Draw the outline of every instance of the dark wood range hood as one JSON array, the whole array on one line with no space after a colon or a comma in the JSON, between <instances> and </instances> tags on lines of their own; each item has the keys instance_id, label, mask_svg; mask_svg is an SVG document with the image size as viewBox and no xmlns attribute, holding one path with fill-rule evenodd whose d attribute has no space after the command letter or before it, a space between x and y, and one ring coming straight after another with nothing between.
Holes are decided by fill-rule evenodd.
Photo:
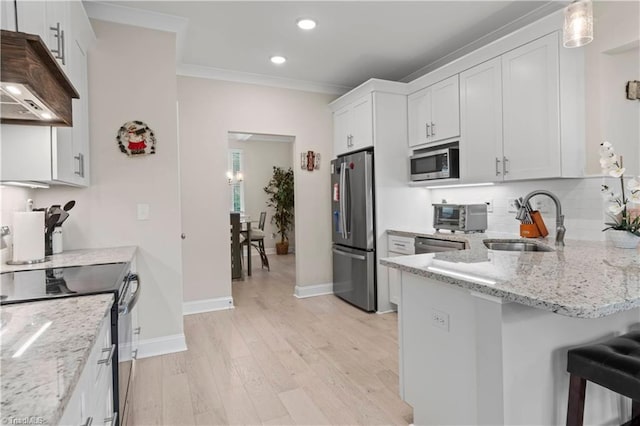
<instances>
[{"instance_id":1,"label":"dark wood range hood","mask_svg":"<svg viewBox=\"0 0 640 426\"><path fill-rule=\"evenodd\" d=\"M0 34L1 47L0 45L1 66L0 70L1 106L0 115L2 123L13 124L58 126L72 126L72 98L80 98L78 93L40 37L36 35L18 32L2 30Z\"/></svg>"}]
</instances>

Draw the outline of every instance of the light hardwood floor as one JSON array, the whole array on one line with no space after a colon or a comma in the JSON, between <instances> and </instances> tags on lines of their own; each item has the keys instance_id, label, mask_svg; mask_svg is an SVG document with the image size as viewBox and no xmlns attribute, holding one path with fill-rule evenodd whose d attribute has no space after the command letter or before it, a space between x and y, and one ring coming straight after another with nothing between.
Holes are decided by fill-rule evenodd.
<instances>
[{"instance_id":1,"label":"light hardwood floor","mask_svg":"<svg viewBox=\"0 0 640 426\"><path fill-rule=\"evenodd\" d=\"M293 296L295 282L294 255L280 256L271 255L271 272L260 271L258 259L249 280L232 283L235 309L187 316L184 321L188 351L138 360L132 418L134 425L246 424L291 425L408 424L412 422L412 408L399 400L398 389L397 315L393 314L367 314L331 295L300 299Z\"/></svg>"}]
</instances>

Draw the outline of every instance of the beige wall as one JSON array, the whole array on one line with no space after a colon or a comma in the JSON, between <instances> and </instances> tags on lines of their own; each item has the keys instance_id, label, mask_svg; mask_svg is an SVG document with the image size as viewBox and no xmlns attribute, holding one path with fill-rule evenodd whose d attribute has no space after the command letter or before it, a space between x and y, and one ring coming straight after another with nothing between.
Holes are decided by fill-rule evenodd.
<instances>
[{"instance_id":1,"label":"beige wall","mask_svg":"<svg viewBox=\"0 0 640 426\"><path fill-rule=\"evenodd\" d=\"M244 170L245 214L249 215L255 221L259 220L261 211L267 211L267 216L265 227L265 237L264 241L266 249L275 249L275 242L279 241L280 237L272 238L272 234L277 232L277 227L271 221L275 210L267 205L268 198L263 189L271 178L273 174L273 167L277 166L286 169L293 166L292 162L293 150L293 142L280 142L256 140L252 141L233 141L229 140L229 148L243 150ZM290 242L290 251L295 245L295 230L292 229L288 234ZM258 227L257 222L251 226Z\"/></svg>"},{"instance_id":2,"label":"beige wall","mask_svg":"<svg viewBox=\"0 0 640 426\"><path fill-rule=\"evenodd\" d=\"M85 189L62 187L36 192L37 205L63 204L72 198L78 201L64 227L64 249L94 248L129 245L138 246L137 267L143 282L143 290L138 306L142 331L141 340L183 333L182 308L182 289L178 152L176 114L175 34L98 21L92 21L97 40L89 55L89 76L91 136L91 186ZM139 158L128 158L118 150L115 137L120 126L130 120L142 120L154 130L157 138L156 154ZM147 203L150 209L149 221L137 221L137 203Z\"/></svg>"},{"instance_id":3,"label":"beige wall","mask_svg":"<svg viewBox=\"0 0 640 426\"><path fill-rule=\"evenodd\" d=\"M183 245L184 267L184 300L191 301L231 296L231 289L228 209L220 206L228 206L228 187L225 176L227 165L227 131L290 135L295 137L293 152L294 159L301 151L312 150L320 152L323 157L322 167L318 171L307 172L295 167L296 284L302 286L332 282L330 223L330 178L328 166L332 150L332 115L327 105L334 96L254 85L178 76L183 231L188 235Z\"/></svg>"},{"instance_id":4,"label":"beige wall","mask_svg":"<svg viewBox=\"0 0 640 426\"><path fill-rule=\"evenodd\" d=\"M625 89L627 81L640 79L640 2L594 2L594 41L585 47L586 61L586 112L587 174L601 174L599 163L598 148L600 143L605 140L611 142L618 153L624 156L625 165L629 171L626 175L640 175L640 100L626 100Z\"/></svg>"}]
</instances>

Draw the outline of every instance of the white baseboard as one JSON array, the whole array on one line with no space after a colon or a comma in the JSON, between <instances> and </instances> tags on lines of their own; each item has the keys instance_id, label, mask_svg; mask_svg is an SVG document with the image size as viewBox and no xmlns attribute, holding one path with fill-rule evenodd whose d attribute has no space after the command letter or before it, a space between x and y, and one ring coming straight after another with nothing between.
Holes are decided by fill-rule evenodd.
<instances>
[{"instance_id":1,"label":"white baseboard","mask_svg":"<svg viewBox=\"0 0 640 426\"><path fill-rule=\"evenodd\" d=\"M322 284L308 286L295 286L294 296L298 298L304 298L318 296L322 295L333 294L333 283L326 283Z\"/></svg>"},{"instance_id":2,"label":"white baseboard","mask_svg":"<svg viewBox=\"0 0 640 426\"><path fill-rule=\"evenodd\" d=\"M187 347L184 333L155 338L140 340L138 346L137 359L145 358L155 356L178 352L186 351Z\"/></svg>"},{"instance_id":3,"label":"white baseboard","mask_svg":"<svg viewBox=\"0 0 640 426\"><path fill-rule=\"evenodd\" d=\"M233 299L232 297L222 297L216 298L199 300L193 301L183 302L183 315L187 315L223 310L232 309L234 308Z\"/></svg>"}]
</instances>

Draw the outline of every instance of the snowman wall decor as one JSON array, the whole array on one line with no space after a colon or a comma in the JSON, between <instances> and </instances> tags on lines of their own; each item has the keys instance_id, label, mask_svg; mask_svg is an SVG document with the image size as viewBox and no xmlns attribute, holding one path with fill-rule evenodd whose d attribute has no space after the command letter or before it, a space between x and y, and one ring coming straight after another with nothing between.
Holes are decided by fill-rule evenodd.
<instances>
[{"instance_id":1,"label":"snowman wall decor","mask_svg":"<svg viewBox=\"0 0 640 426\"><path fill-rule=\"evenodd\" d=\"M135 120L136 121L130 121L121 126L116 137L120 151L128 156L138 156L150 154L155 154L155 143L156 141L154 133L144 122Z\"/></svg>"}]
</instances>

